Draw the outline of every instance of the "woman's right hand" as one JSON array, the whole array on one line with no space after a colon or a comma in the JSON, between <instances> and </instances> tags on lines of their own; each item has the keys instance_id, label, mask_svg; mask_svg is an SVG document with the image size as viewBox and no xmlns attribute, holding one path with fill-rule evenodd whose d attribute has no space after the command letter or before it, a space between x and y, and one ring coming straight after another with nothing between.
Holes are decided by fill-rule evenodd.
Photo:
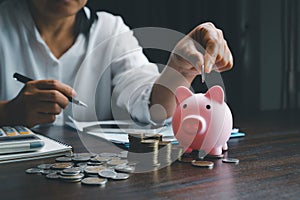
<instances>
[{"instance_id":1,"label":"woman's right hand","mask_svg":"<svg viewBox=\"0 0 300 200\"><path fill-rule=\"evenodd\" d=\"M5 121L10 124L4 124L7 125L22 125L30 127L40 124L53 123L55 120L57 115L61 113L62 109L65 109L68 105L69 101L67 96L74 97L77 95L73 88L67 85L56 80L35 80L27 82L20 92L13 100L6 102L1 112L3 112L7 119Z\"/></svg>"}]
</instances>

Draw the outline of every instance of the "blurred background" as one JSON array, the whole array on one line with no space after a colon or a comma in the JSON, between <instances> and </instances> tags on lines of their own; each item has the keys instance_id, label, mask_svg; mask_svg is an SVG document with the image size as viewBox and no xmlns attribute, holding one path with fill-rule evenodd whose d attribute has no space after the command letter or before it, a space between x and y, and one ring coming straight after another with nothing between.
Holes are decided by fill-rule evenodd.
<instances>
[{"instance_id":1,"label":"blurred background","mask_svg":"<svg viewBox=\"0 0 300 200\"><path fill-rule=\"evenodd\" d=\"M300 103L300 72L298 51L300 44L298 38L300 32L299 15L300 3L296 0L190 0L186 1L180 0L153 0L149 1L133 0L128 1L122 0L89 0L89 5L96 10L104 10L123 17L125 23L132 28L147 27L162 27L172 29L183 33L187 33L200 23L210 21L214 23L218 28L222 29L234 56L234 66L233 70L222 74L225 85L227 97L227 101L235 115L252 113L256 114L262 111L279 110L283 111L288 110L296 111L299 107ZM169 53L153 49L148 49L144 52L152 62L166 64ZM194 90L206 91L199 78L194 81L193 86Z\"/></svg>"},{"instance_id":2,"label":"blurred background","mask_svg":"<svg viewBox=\"0 0 300 200\"><path fill-rule=\"evenodd\" d=\"M224 81L227 97L227 102L230 106L234 115L245 114L256 114L262 111L298 111L300 106L300 72L298 51L300 44L299 35L300 31L299 18L300 3L296 0L190 0L186 1L180 0L153 0L149 1L143 0L89 0L88 5L96 10L106 11L123 17L125 23L133 29L143 27L162 27L178 31L186 34L199 24L208 21L213 22L218 28L222 29L234 56L234 68L230 71L221 74ZM166 64L170 53L155 49L145 49L145 53L152 62L157 63ZM199 76L193 83L193 87L197 92L206 90L205 84L201 84Z\"/></svg>"}]
</instances>

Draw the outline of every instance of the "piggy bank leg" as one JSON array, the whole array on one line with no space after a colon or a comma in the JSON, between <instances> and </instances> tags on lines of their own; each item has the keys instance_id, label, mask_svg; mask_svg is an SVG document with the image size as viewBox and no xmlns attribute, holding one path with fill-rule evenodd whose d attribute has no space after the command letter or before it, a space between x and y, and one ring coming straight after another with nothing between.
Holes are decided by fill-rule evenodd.
<instances>
[{"instance_id":1,"label":"piggy bank leg","mask_svg":"<svg viewBox=\"0 0 300 200\"><path fill-rule=\"evenodd\" d=\"M213 155L214 156L223 154L222 153L222 146L214 148L209 152L209 155Z\"/></svg>"},{"instance_id":2,"label":"piggy bank leg","mask_svg":"<svg viewBox=\"0 0 300 200\"><path fill-rule=\"evenodd\" d=\"M228 149L228 147L227 142L223 145L223 149L222 147L223 151L227 151Z\"/></svg>"}]
</instances>

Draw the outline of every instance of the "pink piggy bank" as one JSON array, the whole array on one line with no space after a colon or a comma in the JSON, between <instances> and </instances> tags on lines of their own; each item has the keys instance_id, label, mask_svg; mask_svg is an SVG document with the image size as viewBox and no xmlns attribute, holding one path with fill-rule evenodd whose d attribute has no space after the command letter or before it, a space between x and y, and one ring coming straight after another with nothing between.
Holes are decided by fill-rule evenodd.
<instances>
[{"instance_id":1,"label":"pink piggy bank","mask_svg":"<svg viewBox=\"0 0 300 200\"><path fill-rule=\"evenodd\" d=\"M214 155L218 155L222 154L222 150L228 150L227 142L230 137L232 129L233 121L231 112L228 106L224 101L224 92L221 86L213 86L204 94L200 93L198 94L194 94L186 87L178 87L175 94L177 105L173 118L172 125L174 133L179 143L187 152L191 152L193 150L204 150L206 154Z\"/></svg>"}]
</instances>

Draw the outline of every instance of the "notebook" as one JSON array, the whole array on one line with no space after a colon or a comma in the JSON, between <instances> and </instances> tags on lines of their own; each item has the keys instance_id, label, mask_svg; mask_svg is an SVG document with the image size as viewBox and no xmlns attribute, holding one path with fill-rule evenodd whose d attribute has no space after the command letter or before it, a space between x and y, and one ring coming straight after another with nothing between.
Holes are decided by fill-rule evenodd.
<instances>
[{"instance_id":1,"label":"notebook","mask_svg":"<svg viewBox=\"0 0 300 200\"><path fill-rule=\"evenodd\" d=\"M55 140L39 134L34 134L44 142L44 146L38 150L29 152L18 153L2 154L0 156L0 163L7 163L20 161L31 160L58 156L67 155L72 153L72 147L68 145Z\"/></svg>"}]
</instances>

